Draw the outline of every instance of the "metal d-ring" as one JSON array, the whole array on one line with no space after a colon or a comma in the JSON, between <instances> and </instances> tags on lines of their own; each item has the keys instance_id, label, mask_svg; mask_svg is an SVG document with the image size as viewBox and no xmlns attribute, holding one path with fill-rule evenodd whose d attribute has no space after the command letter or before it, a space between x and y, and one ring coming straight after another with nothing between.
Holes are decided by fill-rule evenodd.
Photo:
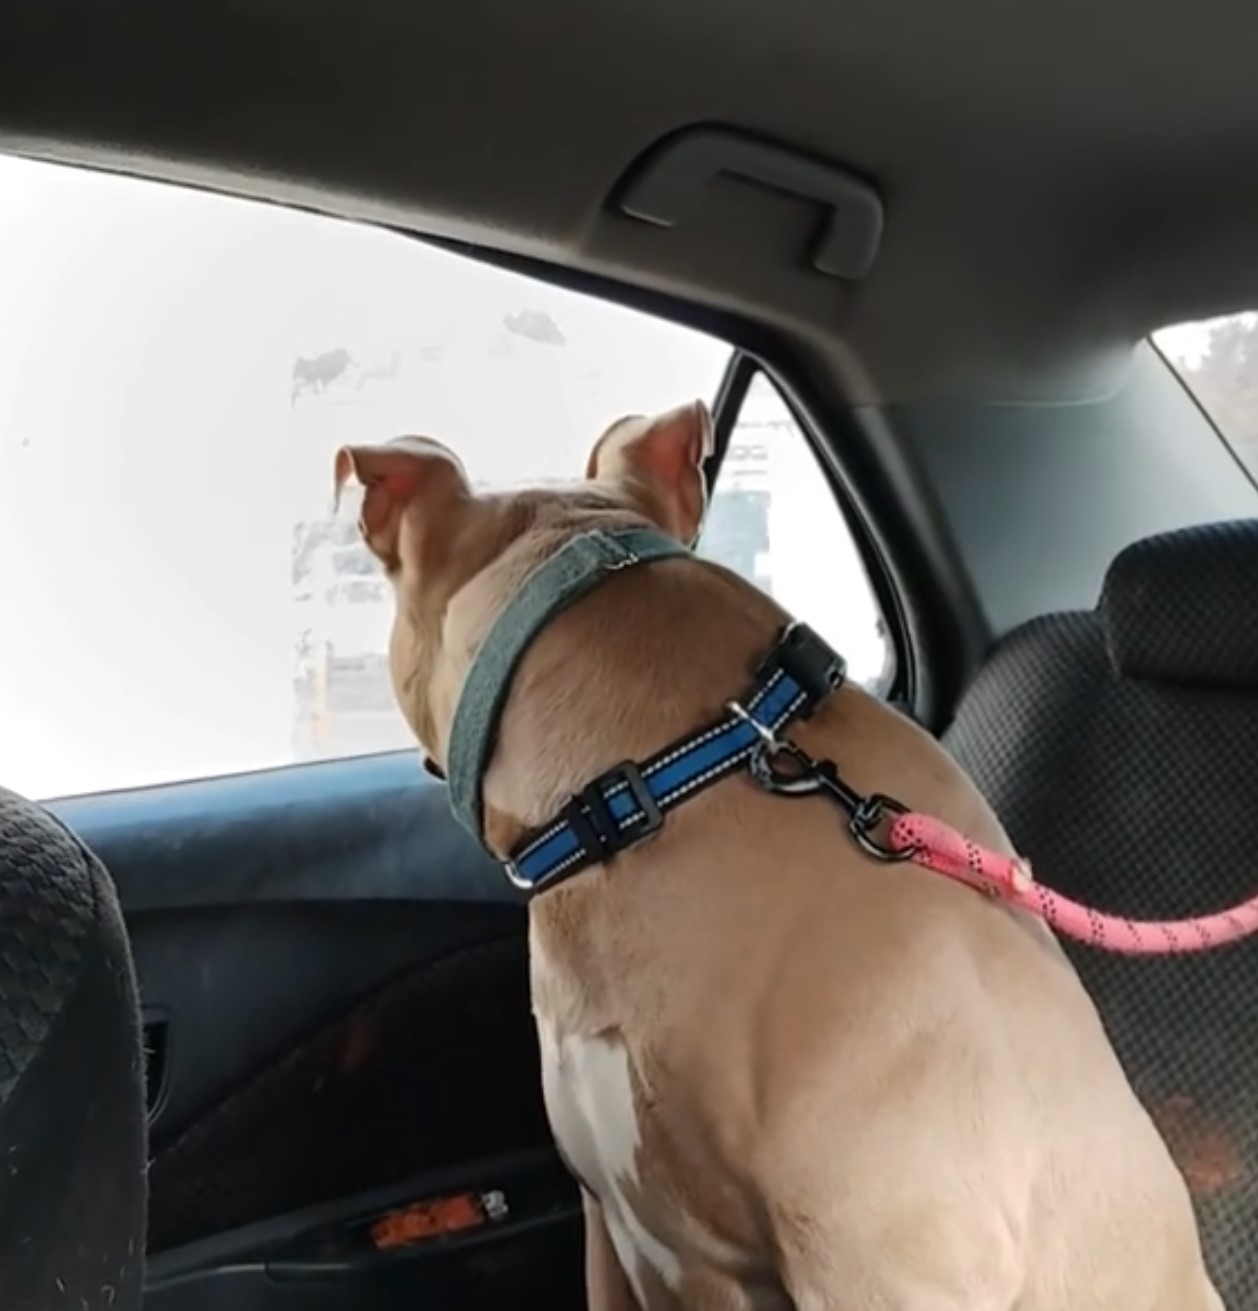
<instances>
[{"instance_id":1,"label":"metal d-ring","mask_svg":"<svg viewBox=\"0 0 1258 1311\"><path fill-rule=\"evenodd\" d=\"M534 891L534 883L520 874L515 861L510 858L502 862L505 875L510 883L518 889L525 891Z\"/></svg>"},{"instance_id":2,"label":"metal d-ring","mask_svg":"<svg viewBox=\"0 0 1258 1311\"><path fill-rule=\"evenodd\" d=\"M783 745L771 729L756 719L751 712L735 699L726 702L725 709L753 729L759 737L761 748L773 753L777 752Z\"/></svg>"},{"instance_id":3,"label":"metal d-ring","mask_svg":"<svg viewBox=\"0 0 1258 1311\"><path fill-rule=\"evenodd\" d=\"M753 728L760 739L748 762L749 770L757 784L772 794L793 797L813 795L827 786L811 757L793 744L777 737L773 731L755 719L747 709L736 701L726 703L726 708L739 719ZM792 772L784 773L776 764L785 758L793 764Z\"/></svg>"},{"instance_id":4,"label":"metal d-ring","mask_svg":"<svg viewBox=\"0 0 1258 1311\"><path fill-rule=\"evenodd\" d=\"M911 859L916 854L913 848L897 849L874 836L874 831L888 816L906 813L907 808L894 798L881 794L862 795L845 782L832 761L815 759L791 742L779 738L737 701L726 703L727 710L754 729L759 739L748 761L749 770L758 785L771 794L789 797L809 796L824 792L848 814L848 833L865 854L885 863L895 863ZM778 766L783 760L789 761L792 767L788 774Z\"/></svg>"},{"instance_id":5,"label":"metal d-ring","mask_svg":"<svg viewBox=\"0 0 1258 1311\"><path fill-rule=\"evenodd\" d=\"M915 847L895 848L873 837L873 830L889 815L901 815L907 813L907 807L895 799L882 794L873 794L867 797L851 818L848 826L851 836L865 853L884 863L895 863L911 860L917 852Z\"/></svg>"}]
</instances>

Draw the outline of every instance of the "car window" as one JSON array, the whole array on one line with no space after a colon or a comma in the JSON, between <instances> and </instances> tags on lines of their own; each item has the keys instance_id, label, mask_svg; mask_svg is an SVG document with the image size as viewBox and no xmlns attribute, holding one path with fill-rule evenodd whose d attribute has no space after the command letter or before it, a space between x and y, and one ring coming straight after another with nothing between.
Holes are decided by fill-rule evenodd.
<instances>
[{"instance_id":1,"label":"car window","mask_svg":"<svg viewBox=\"0 0 1258 1311\"><path fill-rule=\"evenodd\" d=\"M1249 312L1171 326L1154 333L1154 342L1252 477L1258 480L1258 314Z\"/></svg>"},{"instance_id":2,"label":"car window","mask_svg":"<svg viewBox=\"0 0 1258 1311\"><path fill-rule=\"evenodd\" d=\"M779 391L763 374L756 373L740 409L714 489L698 551L730 567L774 597L789 613L809 623L847 659L849 677L871 691L886 692L894 671L893 650L859 550L832 489L810 445Z\"/></svg>"},{"instance_id":3,"label":"car window","mask_svg":"<svg viewBox=\"0 0 1258 1311\"><path fill-rule=\"evenodd\" d=\"M579 476L591 443L613 418L715 396L731 355L729 345L683 327L470 260L397 234L246 201L42 163L0 157L0 558L4 578L0 686L0 783L41 798L239 772L294 762L414 746L390 694L384 657L392 607L383 579L357 539L353 504L331 513L331 458L339 444L419 430L458 449L477 482L495 485ZM748 482L735 465L759 458L742 451L724 472L703 549L721 559L723 531L733 566L767 582L777 596L823 609L835 602L807 589L824 577L796 551L777 505L830 517L842 552L841 518L822 478L760 488L771 546L746 554L735 521ZM735 448L769 441L783 470L811 457L798 433L758 418L746 409Z\"/></svg>"}]
</instances>

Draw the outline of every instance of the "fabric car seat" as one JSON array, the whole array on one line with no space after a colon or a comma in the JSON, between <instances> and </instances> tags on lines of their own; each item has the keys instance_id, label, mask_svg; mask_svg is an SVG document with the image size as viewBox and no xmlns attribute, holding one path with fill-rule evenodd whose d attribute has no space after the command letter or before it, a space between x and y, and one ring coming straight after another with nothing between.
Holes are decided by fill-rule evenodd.
<instances>
[{"instance_id":1,"label":"fabric car seat","mask_svg":"<svg viewBox=\"0 0 1258 1311\"><path fill-rule=\"evenodd\" d=\"M1141 541L1120 554L1109 569L1097 610L1036 618L1004 639L964 697L944 742L980 786L1041 881L1081 901L1134 918L1180 918L1224 908L1258 893L1258 521L1196 527ZM1133 958L1067 945L1135 1088L1159 1125L1187 1178L1200 1219L1209 1267L1229 1308L1258 1307L1258 1025L1251 1023L1258 997L1257 937L1201 956Z\"/></svg>"},{"instance_id":2,"label":"fabric car seat","mask_svg":"<svg viewBox=\"0 0 1258 1311\"><path fill-rule=\"evenodd\" d=\"M141 1305L145 1234L145 1102L140 1017L133 966L114 887L100 862L50 814L11 793L0 789L0 1308L8 1311L133 1311Z\"/></svg>"}]
</instances>

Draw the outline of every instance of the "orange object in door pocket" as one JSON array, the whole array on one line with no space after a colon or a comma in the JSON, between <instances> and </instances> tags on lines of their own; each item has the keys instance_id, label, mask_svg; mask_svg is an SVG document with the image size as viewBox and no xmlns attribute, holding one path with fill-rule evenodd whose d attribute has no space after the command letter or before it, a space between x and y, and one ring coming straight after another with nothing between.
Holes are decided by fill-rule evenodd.
<instances>
[{"instance_id":1,"label":"orange object in door pocket","mask_svg":"<svg viewBox=\"0 0 1258 1311\"><path fill-rule=\"evenodd\" d=\"M502 1192L483 1193L466 1193L413 1203L386 1213L371 1224L369 1232L375 1247L381 1251L398 1249L420 1242L475 1228L505 1217L508 1210Z\"/></svg>"}]
</instances>

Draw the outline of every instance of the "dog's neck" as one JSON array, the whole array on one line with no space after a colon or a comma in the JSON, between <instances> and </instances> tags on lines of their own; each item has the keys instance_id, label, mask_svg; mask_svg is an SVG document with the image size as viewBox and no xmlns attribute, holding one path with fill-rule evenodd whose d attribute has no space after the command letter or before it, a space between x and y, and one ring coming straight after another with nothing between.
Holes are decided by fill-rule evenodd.
<instances>
[{"instance_id":1,"label":"dog's neck","mask_svg":"<svg viewBox=\"0 0 1258 1311\"><path fill-rule=\"evenodd\" d=\"M537 564L503 606L482 641L464 677L449 738L447 768L451 805L457 819L476 837L482 837L482 781L491 758L503 706L510 693L517 668L535 641L564 611L623 571L641 569L659 561L689 558L687 551L673 538L648 524L614 530L594 529L574 534Z\"/></svg>"},{"instance_id":2,"label":"dog's neck","mask_svg":"<svg viewBox=\"0 0 1258 1311\"><path fill-rule=\"evenodd\" d=\"M720 714L725 701L739 693L786 618L772 601L722 569L690 557L617 573L548 624L521 660L500 720L496 749L483 780L484 832L488 846L504 857L527 832L550 819L573 794L601 772L626 760L640 760ZM724 636L718 648L709 638L716 631Z\"/></svg>"}]
</instances>

